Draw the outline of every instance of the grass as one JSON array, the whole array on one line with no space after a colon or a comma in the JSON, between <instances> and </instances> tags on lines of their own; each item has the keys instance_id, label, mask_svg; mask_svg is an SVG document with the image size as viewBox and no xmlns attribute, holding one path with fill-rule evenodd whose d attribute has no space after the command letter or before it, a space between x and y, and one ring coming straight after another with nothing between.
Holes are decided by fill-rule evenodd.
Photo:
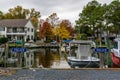
<instances>
[{"instance_id":1,"label":"grass","mask_svg":"<svg viewBox=\"0 0 120 80\"><path fill-rule=\"evenodd\" d=\"M22 47L24 45L22 44L16 44L12 43L7 45L10 47Z\"/></svg>"}]
</instances>

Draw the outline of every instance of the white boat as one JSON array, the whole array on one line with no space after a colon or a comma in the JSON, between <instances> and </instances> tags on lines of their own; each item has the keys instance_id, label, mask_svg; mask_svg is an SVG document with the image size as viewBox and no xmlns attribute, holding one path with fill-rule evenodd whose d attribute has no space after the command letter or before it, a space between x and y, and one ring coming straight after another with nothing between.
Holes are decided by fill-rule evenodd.
<instances>
[{"instance_id":1,"label":"white boat","mask_svg":"<svg viewBox=\"0 0 120 80\"><path fill-rule=\"evenodd\" d=\"M71 46L75 45L77 47L77 51L76 56L70 56L68 57L68 61L69 65L73 68L77 67L82 68L91 67L89 68L95 67L93 68L98 67L99 67L99 65L100 59L96 57L92 56L92 53L93 49L92 51L91 46L93 46L93 42L89 40L74 40L76 41L71 41L69 45L70 46L70 50L71 50ZM69 51L69 54L71 54L71 51Z\"/></svg>"},{"instance_id":2,"label":"white boat","mask_svg":"<svg viewBox=\"0 0 120 80\"><path fill-rule=\"evenodd\" d=\"M115 40L114 38L114 47L112 48L110 54L111 52L111 58L114 64L118 66L116 67L120 67L120 38L116 38Z\"/></svg>"}]
</instances>

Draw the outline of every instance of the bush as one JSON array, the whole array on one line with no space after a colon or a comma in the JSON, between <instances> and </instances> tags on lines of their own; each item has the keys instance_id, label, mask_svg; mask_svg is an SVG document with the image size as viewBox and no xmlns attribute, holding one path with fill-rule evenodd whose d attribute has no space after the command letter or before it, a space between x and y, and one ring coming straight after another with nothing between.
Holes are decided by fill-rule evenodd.
<instances>
[{"instance_id":1,"label":"bush","mask_svg":"<svg viewBox=\"0 0 120 80\"><path fill-rule=\"evenodd\" d=\"M8 38L4 37L0 38L0 43L4 44L4 43L8 42Z\"/></svg>"}]
</instances>

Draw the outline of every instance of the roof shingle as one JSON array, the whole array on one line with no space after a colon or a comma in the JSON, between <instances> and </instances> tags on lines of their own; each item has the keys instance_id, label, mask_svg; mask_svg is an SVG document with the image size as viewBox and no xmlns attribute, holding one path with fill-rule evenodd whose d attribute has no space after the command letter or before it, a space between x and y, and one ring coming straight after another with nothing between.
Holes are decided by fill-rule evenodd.
<instances>
[{"instance_id":1,"label":"roof shingle","mask_svg":"<svg viewBox=\"0 0 120 80\"><path fill-rule=\"evenodd\" d=\"M27 24L28 20L26 19L2 19L4 20L0 20L0 27L5 27L3 26L8 27L23 27Z\"/></svg>"}]
</instances>

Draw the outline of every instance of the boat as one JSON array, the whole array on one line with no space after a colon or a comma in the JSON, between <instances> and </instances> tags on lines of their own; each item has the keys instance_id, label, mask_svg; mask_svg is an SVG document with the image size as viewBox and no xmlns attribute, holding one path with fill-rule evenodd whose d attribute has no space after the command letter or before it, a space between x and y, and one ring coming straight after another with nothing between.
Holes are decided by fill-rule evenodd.
<instances>
[{"instance_id":1,"label":"boat","mask_svg":"<svg viewBox=\"0 0 120 80\"><path fill-rule=\"evenodd\" d=\"M110 51L112 61L116 66L120 67L120 38L115 38L114 41L114 46L111 50L111 53Z\"/></svg>"},{"instance_id":2,"label":"boat","mask_svg":"<svg viewBox=\"0 0 120 80\"><path fill-rule=\"evenodd\" d=\"M69 43L70 49L68 59L68 63L71 67L72 68L78 68L76 67L81 68L98 68L99 67L100 59L98 57L92 56L92 51L94 50L90 47L93 46L93 41L87 40L74 40ZM77 50L76 52L76 56L72 56L71 53L72 52L71 49L73 45Z\"/></svg>"}]
</instances>

